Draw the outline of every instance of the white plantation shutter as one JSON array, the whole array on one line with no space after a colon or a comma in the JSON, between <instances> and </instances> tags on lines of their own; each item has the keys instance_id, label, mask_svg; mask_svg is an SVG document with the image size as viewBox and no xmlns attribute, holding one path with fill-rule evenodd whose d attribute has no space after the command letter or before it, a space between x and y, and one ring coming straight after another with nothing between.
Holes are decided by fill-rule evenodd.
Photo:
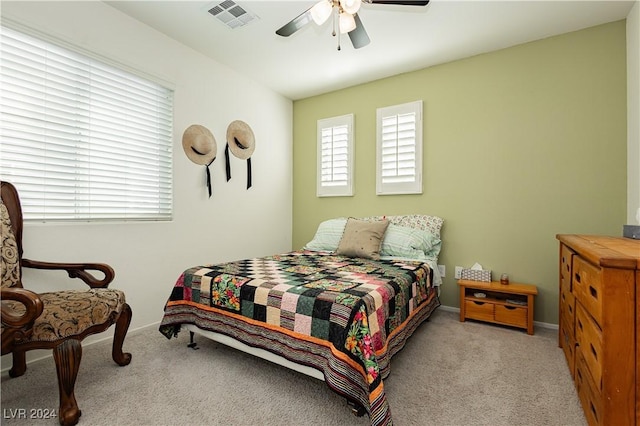
<instances>
[{"instance_id":1,"label":"white plantation shutter","mask_svg":"<svg viewBox=\"0 0 640 426\"><path fill-rule=\"evenodd\" d=\"M348 125L339 126L322 129L321 156L322 161L321 165L322 169L322 176L321 181L324 186L345 186L348 182Z\"/></svg>"},{"instance_id":2,"label":"white plantation shutter","mask_svg":"<svg viewBox=\"0 0 640 426\"><path fill-rule=\"evenodd\" d=\"M422 100L410 103L377 109L377 180L376 189L378 195L401 194L417 194L422 193Z\"/></svg>"},{"instance_id":3,"label":"white plantation shutter","mask_svg":"<svg viewBox=\"0 0 640 426\"><path fill-rule=\"evenodd\" d=\"M318 135L318 163L317 196L353 196L353 114L342 116L319 120L317 129Z\"/></svg>"},{"instance_id":4,"label":"white plantation shutter","mask_svg":"<svg viewBox=\"0 0 640 426\"><path fill-rule=\"evenodd\" d=\"M2 26L0 80L0 132L0 179L12 182L19 191L26 220L170 220L172 215L172 137L173 93L167 88L78 53Z\"/></svg>"},{"instance_id":5,"label":"white plantation shutter","mask_svg":"<svg viewBox=\"0 0 640 426\"><path fill-rule=\"evenodd\" d=\"M401 114L382 118L382 183L414 182L416 177L416 141L415 137L416 119L414 112L407 114Z\"/></svg>"}]
</instances>

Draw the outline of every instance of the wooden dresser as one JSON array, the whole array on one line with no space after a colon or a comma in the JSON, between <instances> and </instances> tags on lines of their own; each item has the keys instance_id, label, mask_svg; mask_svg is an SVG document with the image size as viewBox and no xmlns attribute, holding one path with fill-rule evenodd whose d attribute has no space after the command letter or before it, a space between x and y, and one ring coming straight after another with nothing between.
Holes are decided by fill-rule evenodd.
<instances>
[{"instance_id":1,"label":"wooden dresser","mask_svg":"<svg viewBox=\"0 0 640 426\"><path fill-rule=\"evenodd\" d=\"M560 243L559 254L559 345L563 350L589 425L640 425L640 293L640 240L617 237L560 234L556 236Z\"/></svg>"}]
</instances>

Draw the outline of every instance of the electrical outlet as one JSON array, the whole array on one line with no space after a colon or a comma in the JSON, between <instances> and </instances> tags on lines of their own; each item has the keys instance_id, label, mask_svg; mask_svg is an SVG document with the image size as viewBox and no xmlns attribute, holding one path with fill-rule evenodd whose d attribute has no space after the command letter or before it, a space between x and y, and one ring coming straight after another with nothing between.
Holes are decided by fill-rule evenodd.
<instances>
[{"instance_id":1,"label":"electrical outlet","mask_svg":"<svg viewBox=\"0 0 640 426\"><path fill-rule=\"evenodd\" d=\"M455 270L454 277L456 279L461 279L461 275L463 267L459 266L455 266Z\"/></svg>"},{"instance_id":2,"label":"electrical outlet","mask_svg":"<svg viewBox=\"0 0 640 426\"><path fill-rule=\"evenodd\" d=\"M446 269L445 265L438 265L440 275L442 276L440 277L445 277Z\"/></svg>"}]
</instances>

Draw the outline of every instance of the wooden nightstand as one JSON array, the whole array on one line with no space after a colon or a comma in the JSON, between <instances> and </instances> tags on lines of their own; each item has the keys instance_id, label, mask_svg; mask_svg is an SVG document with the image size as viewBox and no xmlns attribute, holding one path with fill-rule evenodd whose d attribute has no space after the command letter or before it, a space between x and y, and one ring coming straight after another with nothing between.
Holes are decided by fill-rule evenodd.
<instances>
[{"instance_id":1,"label":"wooden nightstand","mask_svg":"<svg viewBox=\"0 0 640 426\"><path fill-rule=\"evenodd\" d=\"M458 280L460 291L460 321L463 322L467 319L472 319L526 329L529 335L533 334L534 297L537 293L537 287L533 285L514 283L504 285L499 282L489 282L466 280ZM483 293L485 297L476 296Z\"/></svg>"}]
</instances>

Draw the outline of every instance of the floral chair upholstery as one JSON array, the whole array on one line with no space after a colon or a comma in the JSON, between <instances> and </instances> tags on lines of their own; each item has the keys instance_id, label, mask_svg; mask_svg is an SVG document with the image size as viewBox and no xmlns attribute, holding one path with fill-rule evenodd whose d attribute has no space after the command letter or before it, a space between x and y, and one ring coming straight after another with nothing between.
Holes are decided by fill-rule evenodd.
<instances>
[{"instance_id":1,"label":"floral chair upholstery","mask_svg":"<svg viewBox=\"0 0 640 426\"><path fill-rule=\"evenodd\" d=\"M26 351L34 349L52 349L57 371L60 404L58 416L61 425L73 425L77 423L81 414L75 398L74 389L82 354L81 342L86 336L104 331L115 323L116 327L111 356L119 366L129 365L132 355L121 350L131 319L132 312L122 291L106 288L114 277L114 271L109 265L97 263L57 263L34 261L22 257L22 238L23 224L21 206L17 191L13 185L7 182L0 182L1 201L0 206L0 234L2 241L0 270L2 274L1 291L1 355L13 353L13 365L9 372L10 377L18 377L26 372ZM79 278L89 286L89 290L69 290L37 294L22 287L22 272L23 267L50 270L66 270L70 278ZM98 271L105 276L100 280L88 271Z\"/></svg>"}]
</instances>

